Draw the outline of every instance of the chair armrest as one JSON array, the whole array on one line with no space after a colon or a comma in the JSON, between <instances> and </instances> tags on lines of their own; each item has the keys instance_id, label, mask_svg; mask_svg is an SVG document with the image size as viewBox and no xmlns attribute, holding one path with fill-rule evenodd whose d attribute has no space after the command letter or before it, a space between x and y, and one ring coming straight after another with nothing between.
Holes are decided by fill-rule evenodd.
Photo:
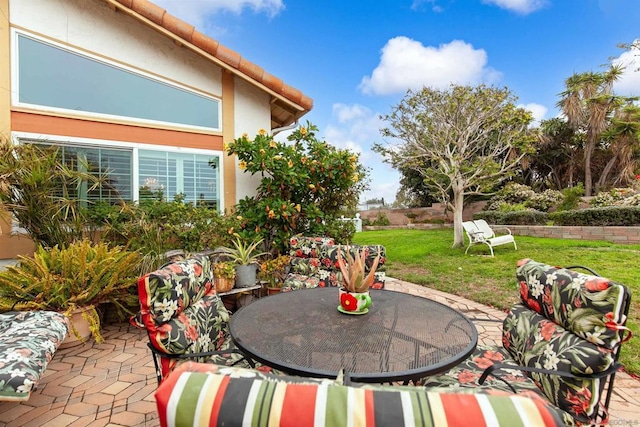
<instances>
[{"instance_id":1,"label":"chair armrest","mask_svg":"<svg viewBox=\"0 0 640 427\"><path fill-rule=\"evenodd\" d=\"M507 234L511 235L512 233L510 229L506 227L498 227L493 229L495 234L495 232L496 230L505 231L507 232Z\"/></svg>"}]
</instances>

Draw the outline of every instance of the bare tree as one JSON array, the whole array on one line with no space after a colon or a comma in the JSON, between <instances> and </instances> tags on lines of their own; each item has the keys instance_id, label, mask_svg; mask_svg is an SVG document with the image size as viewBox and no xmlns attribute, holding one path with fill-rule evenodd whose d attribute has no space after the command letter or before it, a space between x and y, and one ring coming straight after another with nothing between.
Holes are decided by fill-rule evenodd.
<instances>
[{"instance_id":1,"label":"bare tree","mask_svg":"<svg viewBox=\"0 0 640 427\"><path fill-rule=\"evenodd\" d=\"M419 92L409 91L389 115L382 117L390 126L380 130L383 136L392 138L398 142L385 145L375 144L373 149L385 156L385 160L399 170L412 169L420 173L426 185L435 192L453 213L454 221L454 247L464 246L462 215L465 196L489 194L498 183L509 177L535 139L534 133L527 128L533 117L530 112L515 106L515 98L507 88L502 89L481 85L476 87L452 85L447 91L424 88Z\"/></svg>"}]
</instances>

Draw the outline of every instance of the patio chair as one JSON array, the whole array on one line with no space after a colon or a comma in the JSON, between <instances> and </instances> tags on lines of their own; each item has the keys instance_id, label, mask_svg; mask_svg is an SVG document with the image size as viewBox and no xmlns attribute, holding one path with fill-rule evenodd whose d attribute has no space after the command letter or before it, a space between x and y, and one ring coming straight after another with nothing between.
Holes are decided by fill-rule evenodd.
<instances>
[{"instance_id":1,"label":"patio chair","mask_svg":"<svg viewBox=\"0 0 640 427\"><path fill-rule=\"evenodd\" d=\"M527 259L519 261L516 275L519 282L521 302L513 306L503 323L502 347L479 346L466 361L445 373L420 381L426 387L471 387L478 391L499 390L527 394L536 393L571 415L579 423L606 423L615 376L621 366L618 362L621 345L632 337L625 325L631 301L629 290L623 285L598 276L591 270L587 269L591 274L580 273L568 268L555 267Z\"/></svg>"},{"instance_id":2,"label":"patio chair","mask_svg":"<svg viewBox=\"0 0 640 427\"><path fill-rule=\"evenodd\" d=\"M229 313L215 291L212 281L210 262L207 256L201 255L187 259L170 262L154 272L149 273L138 279L138 288L141 311L131 319L135 325L146 329L149 339L148 346L152 353L159 385L175 367L180 360L192 360L202 362L211 362L224 365L248 364L250 368L256 366L244 357L241 352L234 347L228 331Z\"/></svg>"},{"instance_id":3,"label":"patio chair","mask_svg":"<svg viewBox=\"0 0 640 427\"><path fill-rule=\"evenodd\" d=\"M469 243L465 251L465 255L473 244L485 244L489 247L492 258L494 255L493 247L511 243L514 245L514 249L517 250L517 246L513 236L508 228L501 228L497 230L506 230L507 234L496 235L494 229L491 228L486 221L481 219L480 220L469 221L463 222L463 227L467 235Z\"/></svg>"}]
</instances>

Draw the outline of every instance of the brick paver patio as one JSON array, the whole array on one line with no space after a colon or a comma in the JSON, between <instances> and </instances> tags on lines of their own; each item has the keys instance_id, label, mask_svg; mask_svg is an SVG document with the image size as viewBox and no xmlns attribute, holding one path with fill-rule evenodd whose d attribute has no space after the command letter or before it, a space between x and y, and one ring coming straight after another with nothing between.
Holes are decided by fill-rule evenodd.
<instances>
[{"instance_id":1,"label":"brick paver patio","mask_svg":"<svg viewBox=\"0 0 640 427\"><path fill-rule=\"evenodd\" d=\"M159 426L153 394L157 387L152 358L146 346L147 340L146 333L123 323L105 326L103 333L105 340L102 344L88 343L72 348L59 350L49 365L38 388L27 402L0 402L0 426L155 426ZM387 288L430 298L447 304L465 313L474 320L482 343L499 344L501 323L495 321L505 318L503 312L454 296L398 280L388 279ZM622 371L616 378L610 410L611 426L640 426L640 382Z\"/></svg>"}]
</instances>

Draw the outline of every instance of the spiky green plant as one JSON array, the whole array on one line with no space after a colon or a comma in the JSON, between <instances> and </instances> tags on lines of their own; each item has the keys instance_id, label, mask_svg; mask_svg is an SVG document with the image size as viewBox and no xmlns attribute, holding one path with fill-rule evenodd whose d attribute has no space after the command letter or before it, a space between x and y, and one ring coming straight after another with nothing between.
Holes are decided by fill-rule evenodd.
<instances>
[{"instance_id":1,"label":"spiky green plant","mask_svg":"<svg viewBox=\"0 0 640 427\"><path fill-rule=\"evenodd\" d=\"M104 243L93 244L85 239L71 244L64 248L56 246L49 250L39 246L32 257L20 256L17 266L10 266L4 271L0 272L0 311L12 310L51 310L61 312L70 318L73 311L82 307L91 307L88 316L94 338L100 343L99 320L96 309L99 304L107 302L112 304L120 318L124 318L137 301L135 285L139 272L140 254L133 252L128 252L119 247L110 248Z\"/></svg>"},{"instance_id":2,"label":"spiky green plant","mask_svg":"<svg viewBox=\"0 0 640 427\"><path fill-rule=\"evenodd\" d=\"M338 266L342 274L342 285L347 291L359 293L367 291L373 283L375 277L375 273L380 259L380 254L375 258L368 273L366 273L366 262L367 254L365 248L361 248L355 251L355 255L348 245L344 247L345 257L342 256L343 246L338 247ZM380 252L378 247L378 253Z\"/></svg>"}]
</instances>

